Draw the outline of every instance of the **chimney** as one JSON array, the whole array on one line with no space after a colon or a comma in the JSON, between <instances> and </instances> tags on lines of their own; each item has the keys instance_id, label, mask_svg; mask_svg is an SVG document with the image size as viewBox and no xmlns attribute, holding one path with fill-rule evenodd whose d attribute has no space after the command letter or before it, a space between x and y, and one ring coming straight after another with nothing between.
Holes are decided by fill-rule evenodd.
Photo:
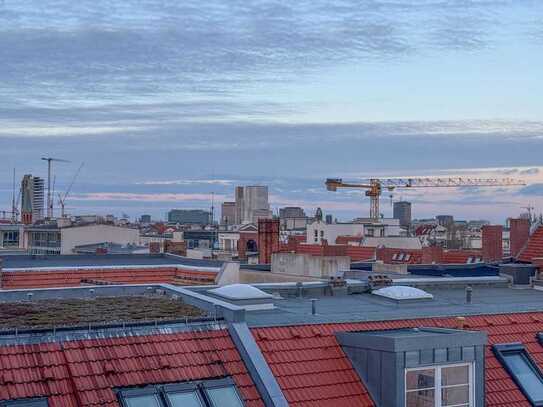
<instances>
[{"instance_id":1,"label":"chimney","mask_svg":"<svg viewBox=\"0 0 543 407\"><path fill-rule=\"evenodd\" d=\"M510 219L510 252L512 257L517 257L520 253L522 249L526 244L529 238L530 230L530 224L528 219Z\"/></svg>"},{"instance_id":2,"label":"chimney","mask_svg":"<svg viewBox=\"0 0 543 407\"><path fill-rule=\"evenodd\" d=\"M287 245L287 250L290 252L297 252L298 248L298 240L293 236L288 236Z\"/></svg>"},{"instance_id":3,"label":"chimney","mask_svg":"<svg viewBox=\"0 0 543 407\"><path fill-rule=\"evenodd\" d=\"M485 225L482 229L482 246L483 260L486 262L498 262L502 261L503 255L503 245L502 241L503 231L503 227L500 225Z\"/></svg>"},{"instance_id":4,"label":"chimney","mask_svg":"<svg viewBox=\"0 0 543 407\"><path fill-rule=\"evenodd\" d=\"M271 264L271 260L272 254L279 251L279 235L280 223L279 219L258 219L258 238L259 260L259 264Z\"/></svg>"},{"instance_id":5,"label":"chimney","mask_svg":"<svg viewBox=\"0 0 543 407\"><path fill-rule=\"evenodd\" d=\"M149 250L150 254L159 254L160 252L160 242L150 242L149 245Z\"/></svg>"}]
</instances>

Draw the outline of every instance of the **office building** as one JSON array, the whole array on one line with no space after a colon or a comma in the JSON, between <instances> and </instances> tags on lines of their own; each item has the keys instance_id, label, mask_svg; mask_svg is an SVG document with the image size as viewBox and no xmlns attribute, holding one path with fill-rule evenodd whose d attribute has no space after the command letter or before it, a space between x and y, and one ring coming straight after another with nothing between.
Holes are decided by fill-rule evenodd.
<instances>
[{"instance_id":1,"label":"office building","mask_svg":"<svg viewBox=\"0 0 543 407\"><path fill-rule=\"evenodd\" d=\"M208 211L197 209L171 209L167 215L168 223L189 224L193 224L206 225L211 223L211 213Z\"/></svg>"},{"instance_id":2,"label":"office building","mask_svg":"<svg viewBox=\"0 0 543 407\"><path fill-rule=\"evenodd\" d=\"M271 218L272 216L268 199L268 186L237 186L235 192L235 223L238 224L257 223L258 219Z\"/></svg>"},{"instance_id":3,"label":"office building","mask_svg":"<svg viewBox=\"0 0 543 407\"><path fill-rule=\"evenodd\" d=\"M406 201L400 201L398 202L394 202L393 207L393 218L400 220L400 226L405 227L409 227L411 220L411 203Z\"/></svg>"},{"instance_id":4,"label":"office building","mask_svg":"<svg viewBox=\"0 0 543 407\"><path fill-rule=\"evenodd\" d=\"M151 223L151 215L144 214L146 215L141 215L140 219L140 223L144 224L148 224Z\"/></svg>"},{"instance_id":5,"label":"office building","mask_svg":"<svg viewBox=\"0 0 543 407\"><path fill-rule=\"evenodd\" d=\"M234 202L223 202L221 206L221 225L234 225L236 222L236 203Z\"/></svg>"},{"instance_id":6,"label":"office building","mask_svg":"<svg viewBox=\"0 0 543 407\"><path fill-rule=\"evenodd\" d=\"M31 224L43 219L44 217L44 180L39 177L35 177L27 173L23 178L21 186L21 216L23 224Z\"/></svg>"},{"instance_id":7,"label":"office building","mask_svg":"<svg viewBox=\"0 0 543 407\"><path fill-rule=\"evenodd\" d=\"M308 222L308 219L303 208L299 207L283 207L285 208L280 208L279 212L280 222L280 226L282 230L288 230L305 229Z\"/></svg>"}]
</instances>

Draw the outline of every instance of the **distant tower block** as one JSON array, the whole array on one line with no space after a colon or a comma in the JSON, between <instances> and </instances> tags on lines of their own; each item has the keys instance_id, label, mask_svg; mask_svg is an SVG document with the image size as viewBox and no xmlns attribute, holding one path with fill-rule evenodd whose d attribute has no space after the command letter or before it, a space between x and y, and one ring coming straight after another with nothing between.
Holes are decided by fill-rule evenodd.
<instances>
[{"instance_id":1,"label":"distant tower block","mask_svg":"<svg viewBox=\"0 0 543 407\"><path fill-rule=\"evenodd\" d=\"M21 219L24 224L31 224L44 218L44 179L27 174L23 177L21 185Z\"/></svg>"},{"instance_id":2,"label":"distant tower block","mask_svg":"<svg viewBox=\"0 0 543 407\"><path fill-rule=\"evenodd\" d=\"M408 227L411 223L411 203L406 201L400 201L393 204L393 218L400 220L400 226L404 227Z\"/></svg>"}]
</instances>

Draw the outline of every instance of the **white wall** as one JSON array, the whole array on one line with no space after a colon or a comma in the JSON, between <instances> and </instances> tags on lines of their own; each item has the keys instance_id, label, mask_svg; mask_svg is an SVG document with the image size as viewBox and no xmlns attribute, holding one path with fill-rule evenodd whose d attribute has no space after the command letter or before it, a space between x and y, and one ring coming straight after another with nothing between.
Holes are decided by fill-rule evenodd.
<instances>
[{"instance_id":1,"label":"white wall","mask_svg":"<svg viewBox=\"0 0 543 407\"><path fill-rule=\"evenodd\" d=\"M336 276L338 272L344 272L350 270L350 258L346 256L312 256L308 254L284 253L274 253L272 256L272 262L271 269L272 273L297 275L309 277L324 278L328 278L331 276Z\"/></svg>"},{"instance_id":2,"label":"white wall","mask_svg":"<svg viewBox=\"0 0 543 407\"><path fill-rule=\"evenodd\" d=\"M395 219L383 219L376 223L371 222L365 223L339 223L327 224L322 221L315 221L307 226L306 237L307 244L320 244L322 239L326 239L329 244L335 244L337 236L368 236L368 230L373 229L375 237L381 237L380 230L383 230L383 236L400 236L400 231L399 220ZM317 230L317 236L314 235Z\"/></svg>"},{"instance_id":3,"label":"white wall","mask_svg":"<svg viewBox=\"0 0 543 407\"><path fill-rule=\"evenodd\" d=\"M80 245L95 244L105 242L109 242L124 245L131 244L136 245L139 241L139 231L135 229L100 224L98 225L93 225L65 228L61 229L61 254L73 254L73 248Z\"/></svg>"}]
</instances>

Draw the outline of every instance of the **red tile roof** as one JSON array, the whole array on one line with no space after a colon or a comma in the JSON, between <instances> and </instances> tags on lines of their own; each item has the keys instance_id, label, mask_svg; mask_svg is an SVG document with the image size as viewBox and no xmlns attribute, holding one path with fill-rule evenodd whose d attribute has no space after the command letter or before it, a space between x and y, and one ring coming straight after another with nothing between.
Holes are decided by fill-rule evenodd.
<instances>
[{"instance_id":1,"label":"red tile roof","mask_svg":"<svg viewBox=\"0 0 543 407\"><path fill-rule=\"evenodd\" d=\"M362 239L362 237L361 236L341 235L337 237L335 243L338 244L348 244L351 242L360 243Z\"/></svg>"},{"instance_id":2,"label":"red tile roof","mask_svg":"<svg viewBox=\"0 0 543 407\"><path fill-rule=\"evenodd\" d=\"M256 340L291 406L334 406L347 405L374 406L370 396L335 338L334 333L342 331L392 329L410 327L431 326L456 328L456 318L433 318L425 319L354 323L309 325L290 327L254 328L253 333ZM543 331L543 312L516 314L466 317L465 325L467 329L487 331L490 345L497 343L522 342L538 364L543 370L543 347L537 342L536 333ZM486 363L486 406L531 406L528 401L493 354L489 346L485 352Z\"/></svg>"},{"instance_id":3,"label":"red tile roof","mask_svg":"<svg viewBox=\"0 0 543 407\"><path fill-rule=\"evenodd\" d=\"M531 262L534 257L543 257L543 226L539 226L530 237L525 247L521 251L517 259L524 262Z\"/></svg>"},{"instance_id":4,"label":"red tile roof","mask_svg":"<svg viewBox=\"0 0 543 407\"><path fill-rule=\"evenodd\" d=\"M463 264L468 262L469 258L480 258L482 261L482 251L474 250L444 250L442 256L442 263L447 264Z\"/></svg>"},{"instance_id":5,"label":"red tile roof","mask_svg":"<svg viewBox=\"0 0 543 407\"><path fill-rule=\"evenodd\" d=\"M264 406L261 398L235 346L226 330L212 330L210 331L74 341L28 345L0 346L0 400L34 397L48 397L50 407L119 406L113 388L124 387L158 383L178 382L232 376L247 406Z\"/></svg>"},{"instance_id":6,"label":"red tile roof","mask_svg":"<svg viewBox=\"0 0 543 407\"><path fill-rule=\"evenodd\" d=\"M372 260L375 256L375 247L351 246L346 247L346 255L351 257L351 261L359 261Z\"/></svg>"},{"instance_id":7,"label":"red tile roof","mask_svg":"<svg viewBox=\"0 0 543 407\"><path fill-rule=\"evenodd\" d=\"M100 281L121 284L173 283L177 280L183 280L186 286L191 280L196 284L214 283L217 272L186 269L175 267L145 267L143 268L107 268L85 269L40 270L16 271L2 272L0 282L1 289L47 288L52 287L69 287L80 286L82 281Z\"/></svg>"}]
</instances>

